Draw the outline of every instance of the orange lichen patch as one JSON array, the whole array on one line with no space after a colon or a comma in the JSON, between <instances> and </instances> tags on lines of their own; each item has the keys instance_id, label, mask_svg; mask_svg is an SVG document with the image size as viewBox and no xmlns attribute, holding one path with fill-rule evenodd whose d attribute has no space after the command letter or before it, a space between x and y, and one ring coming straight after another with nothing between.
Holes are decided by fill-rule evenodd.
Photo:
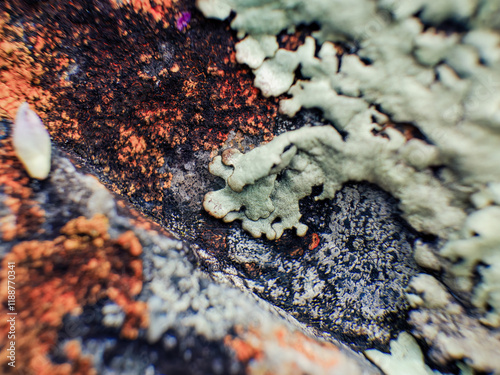
<instances>
[{"instance_id":1,"label":"orange lichen patch","mask_svg":"<svg viewBox=\"0 0 500 375\"><path fill-rule=\"evenodd\" d=\"M320 242L320 238L318 234L317 233L313 233L312 235L312 239L309 245L309 250L313 250L318 246Z\"/></svg>"},{"instance_id":2,"label":"orange lichen patch","mask_svg":"<svg viewBox=\"0 0 500 375\"><path fill-rule=\"evenodd\" d=\"M25 101L30 103L34 103L37 108L46 108L50 107L51 94L40 87L40 77L45 73L46 69L41 63L35 61L33 54L22 41L24 33L22 28L9 25L10 17L6 12L0 12L0 118L14 118L20 104Z\"/></svg>"},{"instance_id":3,"label":"orange lichen patch","mask_svg":"<svg viewBox=\"0 0 500 375\"><path fill-rule=\"evenodd\" d=\"M313 32L318 31L317 26L313 25L302 25L297 27L296 31L292 33L284 32L280 33L277 37L278 44L280 48L288 50L293 51L297 50L300 46L304 44L306 37L311 36Z\"/></svg>"},{"instance_id":4,"label":"orange lichen patch","mask_svg":"<svg viewBox=\"0 0 500 375\"><path fill-rule=\"evenodd\" d=\"M228 335L224 339L224 344L232 349L235 353L236 357L240 362L247 363L251 360L258 360L263 358L264 354L262 348L262 344L261 340L252 342L252 340L247 340L243 338L237 337L232 337ZM240 334L244 334L242 328L237 326L237 332ZM256 331L249 331L253 333Z\"/></svg>"},{"instance_id":5,"label":"orange lichen patch","mask_svg":"<svg viewBox=\"0 0 500 375\"><path fill-rule=\"evenodd\" d=\"M31 66L32 76L40 81L39 85L33 80L32 87L41 87L52 94L39 93L34 107L48 128L54 142L80 156L104 181L110 190L127 198L159 222L164 221L165 199L171 188L172 175L168 170L165 155L179 147L192 152L203 150L216 153L232 133L239 131L247 146L250 135L256 144L272 139L275 120L278 110L279 98L264 98L253 85L254 76L250 70L236 62L234 45L236 41L229 26L203 18L194 8L194 2L139 0L90 3L81 0L41 2L32 7L23 1L14 0L8 4L0 2L0 10L24 16L14 24L4 13L4 29L13 35L0 40L22 44L23 56L34 57L43 70ZM176 18L182 12L190 12L192 16L189 27L179 32L176 26ZM6 72L13 75L19 65L9 63ZM19 97L9 111L9 117L21 102Z\"/></svg>"},{"instance_id":6,"label":"orange lichen patch","mask_svg":"<svg viewBox=\"0 0 500 375\"><path fill-rule=\"evenodd\" d=\"M126 156L131 154L136 155L140 155L145 151L147 146L144 138L139 136L129 129L128 129L123 132L119 135L123 144L121 152L118 156L122 162L127 161Z\"/></svg>"},{"instance_id":7,"label":"orange lichen patch","mask_svg":"<svg viewBox=\"0 0 500 375\"><path fill-rule=\"evenodd\" d=\"M279 41L280 43L280 48L282 48L288 50L293 51L297 50L300 46L304 44L304 38L298 33L291 34L285 33L287 34L280 35Z\"/></svg>"},{"instance_id":8,"label":"orange lichen patch","mask_svg":"<svg viewBox=\"0 0 500 375\"><path fill-rule=\"evenodd\" d=\"M15 310L18 314L16 324L16 369L23 373L30 374L93 374L89 360L82 357L72 343L67 348L69 363L63 364L54 364L49 361L48 354L55 344L64 314L81 314L82 306L95 303L100 299L108 297L122 307L126 315L121 335L128 338L135 338L139 328L147 328L148 320L147 310L144 303L132 299L142 290L142 261L133 254L141 253L141 246L133 232L125 232L116 240L110 239L108 232L108 219L102 215L97 215L91 219L80 217L70 221L61 230L61 235L51 241L26 241L14 246L2 261L2 270L8 270L10 265L14 264L16 295ZM8 285L8 273L4 271L0 277L0 298L2 302L0 313L7 317ZM0 324L0 347L4 347L7 341L7 333L10 328L5 319ZM6 363L7 359L3 355L0 359L0 368L6 371L7 367Z\"/></svg>"},{"instance_id":9,"label":"orange lichen patch","mask_svg":"<svg viewBox=\"0 0 500 375\"><path fill-rule=\"evenodd\" d=\"M76 340L70 340L66 345L64 349L65 353L67 357L73 364L74 370L70 372L76 374L96 374L95 370L93 370L93 366L91 357L82 355L80 342Z\"/></svg>"},{"instance_id":10,"label":"orange lichen patch","mask_svg":"<svg viewBox=\"0 0 500 375\"><path fill-rule=\"evenodd\" d=\"M310 370L313 365L316 369L315 373L330 373L334 368L343 366L345 359L336 346L330 343L322 343L297 331L291 331L282 326L271 330L263 330L256 328L243 329L241 326L235 327L237 337L225 336L224 344L233 350L237 359L242 362L248 364L247 373L272 374L302 374L306 369ZM279 352L287 360L278 364L273 356ZM300 368L305 364L306 368Z\"/></svg>"},{"instance_id":11,"label":"orange lichen patch","mask_svg":"<svg viewBox=\"0 0 500 375\"><path fill-rule=\"evenodd\" d=\"M45 213L36 200L31 199L33 194L32 190L28 187L29 177L25 171L21 163L15 155L12 145L11 138L0 140L0 192L6 195L5 199L0 201L0 205L4 207L8 210L9 214L0 217L0 239L4 241L10 241L16 238L21 238L35 234L40 231L45 215Z\"/></svg>"},{"instance_id":12,"label":"orange lichen patch","mask_svg":"<svg viewBox=\"0 0 500 375\"><path fill-rule=\"evenodd\" d=\"M174 63L170 69L170 70L172 73L176 73L179 72L180 68L178 64Z\"/></svg>"},{"instance_id":13,"label":"orange lichen patch","mask_svg":"<svg viewBox=\"0 0 500 375\"><path fill-rule=\"evenodd\" d=\"M77 129L57 119L49 123L55 140L71 148L94 164L103 166L109 189L136 201L140 206L142 202L150 202L151 211L158 212L157 220L162 218L164 190L170 187L171 175L164 168L164 152L184 144L192 150L217 150L226 140L230 132L240 129L243 136L253 135L269 141L272 137L273 118L277 113L277 98L265 99L253 85L253 77L249 69L243 68L234 60L234 40L229 31L195 26L202 21L193 11L193 23L189 31L181 33L173 25L166 29L154 29L150 39L144 31L152 28L143 24L140 17L126 18L131 7L118 7L115 12L116 23L100 23L100 28L87 33L73 34L68 44L81 46L84 37L92 48L81 49L78 61L89 61L85 65L84 80L75 79L71 91L61 97L57 106L71 118L78 118ZM177 12L164 15L174 23ZM137 3L135 10L144 9ZM108 45L116 45L111 52ZM123 35L112 39L113 35Z\"/></svg>"},{"instance_id":14,"label":"orange lichen patch","mask_svg":"<svg viewBox=\"0 0 500 375\"><path fill-rule=\"evenodd\" d=\"M121 329L121 337L128 339L133 340L137 338L139 333L139 328L147 328L149 324L148 310L146 303L141 301L135 301L131 303L129 301L117 299L116 303L122 308L126 315L126 319Z\"/></svg>"},{"instance_id":15,"label":"orange lichen patch","mask_svg":"<svg viewBox=\"0 0 500 375\"><path fill-rule=\"evenodd\" d=\"M299 353L308 359L313 363L315 363L326 369L332 368L339 363L339 351L337 347L330 343L321 343L316 340L306 336L302 333L297 331L292 333L284 328L282 328L275 331L275 333L279 346L286 348L291 348L298 353Z\"/></svg>"},{"instance_id":16,"label":"orange lichen patch","mask_svg":"<svg viewBox=\"0 0 500 375\"><path fill-rule=\"evenodd\" d=\"M162 22L163 27L168 27L169 23L166 18L166 14L172 11L172 0L128 0L124 1L110 0L112 5L116 9L122 6L127 5L131 5L135 13L139 13L146 14L150 15L155 22ZM173 2L178 2L175 0L173 0Z\"/></svg>"},{"instance_id":17,"label":"orange lichen patch","mask_svg":"<svg viewBox=\"0 0 500 375\"><path fill-rule=\"evenodd\" d=\"M124 233L117 239L117 243L129 251L130 255L137 257L138 256L142 253L142 246L139 241L135 235L132 231L128 231Z\"/></svg>"}]
</instances>

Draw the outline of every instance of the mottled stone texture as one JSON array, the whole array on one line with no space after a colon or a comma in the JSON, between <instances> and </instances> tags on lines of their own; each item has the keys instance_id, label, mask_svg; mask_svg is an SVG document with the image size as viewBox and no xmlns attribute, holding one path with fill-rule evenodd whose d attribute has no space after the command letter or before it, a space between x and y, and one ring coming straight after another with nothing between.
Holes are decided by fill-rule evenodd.
<instances>
[{"instance_id":1,"label":"mottled stone texture","mask_svg":"<svg viewBox=\"0 0 500 375\"><path fill-rule=\"evenodd\" d=\"M225 224L202 211L203 194L222 188L223 181L207 172L208 163L216 154L233 147L245 153L284 132L306 126L331 125L317 109L303 109L292 118L278 113L279 98L264 98L254 86L252 70L237 63L235 49L237 39L228 22L209 21L198 12L193 1L59 1L14 0L0 4L0 256L18 257L25 276L31 274L41 285L34 285L24 276L22 288L27 293L24 351L40 362L24 362L25 374L141 373L148 374L302 373L375 374L380 372L358 353L365 348L387 349L389 340L412 327L415 335L430 346L424 359L446 372L456 372L453 362L460 353L469 351L476 364L489 371L492 363L467 346L490 333L472 314L477 312L466 305L458 312L422 305L410 313L403 293L416 269L413 259L413 241L418 238L439 258L432 239L411 230L401 218L397 201L375 186L367 183L347 183L331 201L316 201L310 196L300 201L301 220L310 228L300 239L287 229L277 242L251 238L237 223ZM30 179L13 153L10 136L11 120L22 101L28 101L50 131L56 156L48 180L39 183ZM405 142L415 138L430 143L413 122L414 109L392 118L383 114L376 89L370 102L376 110L367 119L369 137L390 137L401 131ZM346 41L328 51L339 61L334 73L359 67L362 72L400 62L390 54L386 61L372 61L359 55L360 45ZM294 34L281 33L275 38L281 49L296 50L319 25L299 26ZM58 148L68 151L85 171L94 173L112 191L127 199L118 201L92 177L77 173ZM454 76L442 63L440 68L422 78L441 89L442 80ZM460 25L435 22L424 33L461 32ZM445 181L447 172L437 163L428 173ZM175 23L184 12L192 13L189 23L180 30ZM347 79L343 94L362 100ZM129 202L148 216L147 220L126 206ZM443 334L434 342L432 326L438 326ZM433 127L434 113L420 111ZM486 54L474 66L493 61ZM345 140L350 129L337 128ZM292 71L297 79L308 72ZM45 301L44 315L36 310ZM498 337L490 335L492 349ZM391 76L397 89L401 83ZM458 351L449 343L460 343ZM312 47L311 59L318 57Z\"/></svg>"},{"instance_id":2,"label":"mottled stone texture","mask_svg":"<svg viewBox=\"0 0 500 375\"><path fill-rule=\"evenodd\" d=\"M384 347L395 334L405 326L405 316L409 307L404 296L404 290L410 278L417 271L412 255L412 245L415 235L398 216L394 200L373 185L356 184L345 186L331 202L314 202L313 198L302 201L302 207L305 211L304 220L310 227L313 237L318 235L319 243L314 249L315 242L301 244L296 237L290 234L276 244L261 240L252 239L234 227L227 238L228 259L238 271L243 282L258 295L286 311L299 320L316 328L319 332L339 338L357 348Z\"/></svg>"}]
</instances>

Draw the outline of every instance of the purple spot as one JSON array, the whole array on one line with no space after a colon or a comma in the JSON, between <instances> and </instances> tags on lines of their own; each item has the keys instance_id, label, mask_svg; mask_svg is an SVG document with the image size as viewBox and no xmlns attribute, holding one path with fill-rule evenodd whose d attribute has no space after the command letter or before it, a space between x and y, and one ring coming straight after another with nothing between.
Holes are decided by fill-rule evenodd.
<instances>
[{"instance_id":1,"label":"purple spot","mask_svg":"<svg viewBox=\"0 0 500 375\"><path fill-rule=\"evenodd\" d=\"M178 30L182 31L183 30L186 28L191 18L191 13L187 11L183 12L181 12L181 13L177 18L176 26Z\"/></svg>"}]
</instances>

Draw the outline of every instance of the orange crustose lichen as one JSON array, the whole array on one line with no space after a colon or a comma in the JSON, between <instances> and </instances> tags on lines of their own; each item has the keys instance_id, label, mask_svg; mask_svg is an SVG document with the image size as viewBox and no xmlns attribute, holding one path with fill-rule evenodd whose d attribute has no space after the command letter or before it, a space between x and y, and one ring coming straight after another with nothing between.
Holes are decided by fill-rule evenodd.
<instances>
[{"instance_id":1,"label":"orange crustose lichen","mask_svg":"<svg viewBox=\"0 0 500 375\"><path fill-rule=\"evenodd\" d=\"M23 37L23 31L21 27L15 27L7 24L10 19L9 14L0 12L0 118L14 118L19 105L24 101L35 103L37 107L45 108L49 106L51 95L39 86L40 78L44 73L45 69L42 64L35 62L34 53L30 52L25 43L21 41Z\"/></svg>"},{"instance_id":2,"label":"orange crustose lichen","mask_svg":"<svg viewBox=\"0 0 500 375\"><path fill-rule=\"evenodd\" d=\"M88 359L81 357L79 349L72 344L66 347L66 353L69 363L55 364L51 362L47 355L56 342L63 317L67 314L80 314L83 306L96 303L101 298L110 298L122 308L126 315L121 334L124 338L136 339L139 328L146 328L148 324L148 317L145 303L133 300L142 288L142 262L138 257L142 252L142 246L133 232L126 232L114 241L108 234L108 219L102 215L97 215L91 219L79 217L68 222L61 230L61 235L51 241L26 241L15 245L2 261L2 269L7 270L9 264L15 264L16 299L15 310L18 314L16 324L16 369L27 374L94 374ZM1 312L6 317L7 309L7 272L0 276L0 297L2 301ZM9 326L5 319L0 322L0 347L5 347ZM3 355L0 359L0 369L7 370L7 358Z\"/></svg>"},{"instance_id":3,"label":"orange crustose lichen","mask_svg":"<svg viewBox=\"0 0 500 375\"><path fill-rule=\"evenodd\" d=\"M225 337L224 342L226 346L232 349L235 355L238 360L249 365L247 369L249 373L268 374L295 374L302 373L300 369L300 363L310 362L327 373L339 365L343 356L335 345L328 343L320 343L313 339L299 332L293 332L286 328L282 327L270 331L266 331L255 327L247 329L237 326L235 329L237 336L233 337L229 335ZM275 368L276 364L271 357L276 348L283 352L289 352L291 357L296 358L296 361L290 361L281 364L279 368Z\"/></svg>"},{"instance_id":4,"label":"orange crustose lichen","mask_svg":"<svg viewBox=\"0 0 500 375\"><path fill-rule=\"evenodd\" d=\"M0 217L0 241L8 242L16 238L21 239L39 232L45 216L45 213L38 202L33 199L33 192L28 183L30 179L19 160L15 155L12 144L11 138L0 139L0 193L4 193L6 197L2 202L5 211L4 215Z\"/></svg>"}]
</instances>

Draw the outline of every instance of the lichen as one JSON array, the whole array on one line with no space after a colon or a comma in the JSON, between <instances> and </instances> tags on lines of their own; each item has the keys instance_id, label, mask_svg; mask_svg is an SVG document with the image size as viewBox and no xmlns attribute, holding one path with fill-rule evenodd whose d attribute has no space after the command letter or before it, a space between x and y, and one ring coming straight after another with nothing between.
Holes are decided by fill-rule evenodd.
<instances>
[{"instance_id":1,"label":"lichen","mask_svg":"<svg viewBox=\"0 0 500 375\"><path fill-rule=\"evenodd\" d=\"M403 373L411 375L433 375L435 374L424 362L422 353L415 339L408 332L402 332L397 339L391 341L391 354L386 354L374 349L372 349L365 351L366 356L379 366L383 370L386 375L395 375Z\"/></svg>"},{"instance_id":2,"label":"lichen","mask_svg":"<svg viewBox=\"0 0 500 375\"><path fill-rule=\"evenodd\" d=\"M145 328L148 324L145 302L133 300L142 289L142 261L129 250L133 248L136 253L141 246L134 234L126 231L116 239L110 239L108 218L103 215L96 215L91 220L81 216L66 223L57 237L46 241L35 240L20 242L1 260L2 269L7 270L9 264L16 264L16 293L25 297L16 299L15 311L23 311L23 324L17 324L16 339L17 367L21 373L63 373L62 368L77 366L80 359L71 364L52 364L49 358L51 348L57 340L57 333L66 314L79 315L82 311L82 306L95 303L106 296L128 310L121 332L124 337L135 338L140 328ZM7 275L0 277L2 313L7 315ZM6 373L8 359L5 357L0 360L0 368ZM8 321L0 322L0 330L7 332ZM0 342L3 348L7 346L7 334Z\"/></svg>"},{"instance_id":3,"label":"lichen","mask_svg":"<svg viewBox=\"0 0 500 375\"><path fill-rule=\"evenodd\" d=\"M405 298L405 290L412 276L418 272L416 265L411 256L414 236L410 228L399 219L396 199L371 184L347 184L337 193L334 199L317 202L311 197L306 197L299 207L308 213L302 218L309 228L307 235L301 239L290 233L286 233L278 240L270 242L264 239L253 239L236 226L229 229L224 240L226 245L223 263L204 264L221 278L238 285L244 285L254 293L327 337L341 340L359 351L375 346L383 349L405 324L409 306Z\"/></svg>"},{"instance_id":4,"label":"lichen","mask_svg":"<svg viewBox=\"0 0 500 375\"><path fill-rule=\"evenodd\" d=\"M457 262L452 271L453 275L457 278L456 282L460 290L469 292L474 290L473 305L488 313L480 320L485 324L495 327L500 327L500 253L499 249L500 235L498 228L500 228L500 206L489 206L473 213L467 218L462 239L448 242L442 250L441 254ZM474 278L474 272L478 272L482 282L478 284L473 282Z\"/></svg>"},{"instance_id":5,"label":"lichen","mask_svg":"<svg viewBox=\"0 0 500 375\"><path fill-rule=\"evenodd\" d=\"M351 137L344 141L338 132L330 126L304 128L283 134L267 144L244 154L234 149L228 149L220 156L214 158L210 165L210 172L226 181L225 189L207 193L204 200L204 207L210 214L227 222L241 219L243 228L258 238L263 232L269 239L280 238L285 229L295 228L299 236L305 235L307 228L300 220L299 200L310 195L314 186L323 186L323 191L316 199L331 199L346 181L369 181L377 184L397 197L408 221L417 229L437 234L445 234L449 231L458 228L465 215L461 209L451 205L452 195L428 171L419 171L400 155L410 154L413 147L426 147L419 139L405 144L400 134L394 131L389 139L378 137L367 143L364 139Z\"/></svg>"},{"instance_id":6,"label":"lichen","mask_svg":"<svg viewBox=\"0 0 500 375\"><path fill-rule=\"evenodd\" d=\"M419 274L410 282L408 299L415 309L410 314L409 322L413 329L412 333L417 337L423 340L429 347L428 356L436 362L443 365L452 360L465 362L474 369L488 373L498 373L500 369L500 359L497 354L500 349L500 336L498 332L491 331L472 316L468 317L460 303L446 290L445 286L433 277L425 274Z\"/></svg>"},{"instance_id":7,"label":"lichen","mask_svg":"<svg viewBox=\"0 0 500 375\"><path fill-rule=\"evenodd\" d=\"M335 135L321 136L320 151L313 153L298 146L302 140L285 141L290 135L283 135L267 145L225 163L223 159L214 159L212 171L226 180L227 188L206 196L221 204L217 207L206 199L205 208L228 221L241 218L244 228L256 235L263 231L270 238L279 237L284 228L296 226L299 234L305 233L294 203L307 193L305 185L325 184L321 198L330 197L346 179L372 181L399 199L403 215L416 230L436 234L440 239L441 251L418 254L419 262L446 275L447 286L477 308L481 322L493 327L500 326L500 307L498 287L500 271L500 239L493 229L498 226L498 185L500 181L500 48L500 9L496 1L471 1L467 0L434 2L429 0L406 2L386 0L330 1L291 1L198 0L199 7L207 17L226 18L231 11L216 12L217 6L228 8L236 13L231 25L241 37L267 41L284 31L294 32L297 26L315 24L319 28L295 52L281 48L257 64L248 53L238 60L254 69L256 87L269 96L287 94L280 102L280 112L292 117L303 108L319 108L323 114L345 137L344 143ZM421 140L402 141L389 127L409 124L419 131ZM251 165L250 179L239 178L238 167ZM476 325L468 332L475 340L483 334ZM317 155L335 159L331 164L318 164ZM255 210L247 205L253 202L252 193L256 199L265 198ZM287 145L296 155L282 162ZM305 129L301 135L305 138L317 130ZM300 161L309 166L309 170L294 167ZM389 138L382 147L381 134ZM462 311L465 317L473 311Z\"/></svg>"},{"instance_id":8,"label":"lichen","mask_svg":"<svg viewBox=\"0 0 500 375\"><path fill-rule=\"evenodd\" d=\"M295 329L299 324L288 317L288 322L277 317L273 306L257 299L250 294L225 283L214 282L202 269L196 268L189 261L182 243L176 240L163 238L159 236L147 236L154 250L144 255L146 287L145 295L147 299L150 323L144 338L151 344L160 344L163 350L167 352L177 345L190 350L189 343L194 335L201 337L212 346L222 341L235 355L239 362L247 366L247 374L261 374L263 369L271 370L275 374L288 374L295 371L302 373L327 374L334 369L340 373L359 374L378 374L378 370L366 366L363 360L351 358L347 352L331 343L326 343L307 336ZM105 324L112 326L120 321L120 310L110 306ZM199 256L211 256L203 251L198 251ZM232 281L235 286L241 286L235 277ZM180 344L176 338L186 338ZM212 274L213 278L218 279L217 274Z\"/></svg>"}]
</instances>

